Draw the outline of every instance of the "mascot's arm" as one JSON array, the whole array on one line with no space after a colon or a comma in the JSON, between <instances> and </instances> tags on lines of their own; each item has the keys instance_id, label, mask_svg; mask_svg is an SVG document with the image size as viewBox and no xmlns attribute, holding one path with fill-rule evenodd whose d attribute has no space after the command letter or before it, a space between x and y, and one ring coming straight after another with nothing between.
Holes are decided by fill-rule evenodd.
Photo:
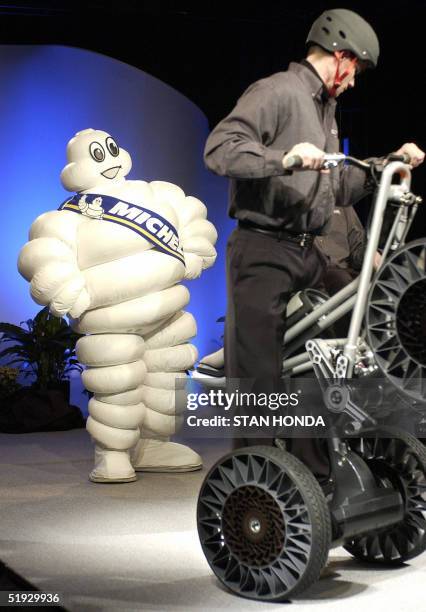
<instances>
[{"instance_id":1,"label":"mascot's arm","mask_svg":"<svg viewBox=\"0 0 426 612\"><path fill-rule=\"evenodd\" d=\"M178 186L162 181L153 181L150 185L158 199L166 202L175 209L179 222L178 230L181 246L185 255L186 268L185 279L193 279L199 277L202 271L213 265L217 255L214 245L217 239L217 232L212 223L207 220L207 208L200 200L191 196L186 197L184 193Z\"/></svg>"},{"instance_id":2,"label":"mascot's arm","mask_svg":"<svg viewBox=\"0 0 426 612\"><path fill-rule=\"evenodd\" d=\"M57 316L63 316L69 313L74 319L79 316L90 306L90 298L85 288L84 278L78 266L76 247L77 228L81 218L73 213L62 211L52 211L39 216L32 225L30 232L30 239L21 250L18 261L18 268L21 275L31 283L30 289L31 295L35 302L42 305L49 305L50 311Z\"/></svg>"},{"instance_id":3,"label":"mascot's arm","mask_svg":"<svg viewBox=\"0 0 426 612\"><path fill-rule=\"evenodd\" d=\"M217 232L213 224L206 219L207 214L207 210L204 204L199 200L191 196L187 196L183 204L182 216L184 223L181 227L180 232L180 240L182 248L184 252L187 270L185 277L189 279L196 278L201 274L202 270L209 268L214 264L217 254L214 246L217 239Z\"/></svg>"}]
</instances>

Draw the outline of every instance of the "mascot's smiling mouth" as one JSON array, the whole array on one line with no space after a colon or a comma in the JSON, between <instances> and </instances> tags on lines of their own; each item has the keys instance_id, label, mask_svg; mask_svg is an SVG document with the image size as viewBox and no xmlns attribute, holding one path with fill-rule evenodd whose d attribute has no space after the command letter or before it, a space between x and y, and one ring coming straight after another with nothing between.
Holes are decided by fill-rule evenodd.
<instances>
[{"instance_id":1,"label":"mascot's smiling mouth","mask_svg":"<svg viewBox=\"0 0 426 612\"><path fill-rule=\"evenodd\" d=\"M110 168L106 170L101 173L104 177L110 179L114 179L117 175L122 166L120 164L119 166L115 166Z\"/></svg>"}]
</instances>

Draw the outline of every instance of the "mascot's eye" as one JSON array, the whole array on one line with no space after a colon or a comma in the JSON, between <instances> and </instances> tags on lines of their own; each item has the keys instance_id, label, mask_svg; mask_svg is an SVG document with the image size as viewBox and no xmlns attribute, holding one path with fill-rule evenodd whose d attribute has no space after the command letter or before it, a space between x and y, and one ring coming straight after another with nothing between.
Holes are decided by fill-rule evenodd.
<instances>
[{"instance_id":1,"label":"mascot's eye","mask_svg":"<svg viewBox=\"0 0 426 612\"><path fill-rule=\"evenodd\" d=\"M117 144L112 137L108 137L106 140L106 145L109 151L112 156L117 157L119 154L119 148Z\"/></svg>"},{"instance_id":2,"label":"mascot's eye","mask_svg":"<svg viewBox=\"0 0 426 612\"><path fill-rule=\"evenodd\" d=\"M96 162L100 162L104 161L105 157L105 152L101 144L97 142L91 142L89 150L92 157Z\"/></svg>"}]
</instances>

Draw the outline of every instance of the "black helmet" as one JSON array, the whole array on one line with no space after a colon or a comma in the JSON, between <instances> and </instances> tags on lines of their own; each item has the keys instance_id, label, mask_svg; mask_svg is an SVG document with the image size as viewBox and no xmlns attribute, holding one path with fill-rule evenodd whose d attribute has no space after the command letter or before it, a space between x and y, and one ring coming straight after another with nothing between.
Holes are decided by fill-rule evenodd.
<instances>
[{"instance_id":1,"label":"black helmet","mask_svg":"<svg viewBox=\"0 0 426 612\"><path fill-rule=\"evenodd\" d=\"M313 24L307 38L307 43L317 44L327 51L332 52L342 50L350 51L360 60L370 63L372 67L376 67L379 54L379 44L377 36L371 26L361 17L355 12L345 9L332 9L324 12Z\"/></svg>"}]
</instances>

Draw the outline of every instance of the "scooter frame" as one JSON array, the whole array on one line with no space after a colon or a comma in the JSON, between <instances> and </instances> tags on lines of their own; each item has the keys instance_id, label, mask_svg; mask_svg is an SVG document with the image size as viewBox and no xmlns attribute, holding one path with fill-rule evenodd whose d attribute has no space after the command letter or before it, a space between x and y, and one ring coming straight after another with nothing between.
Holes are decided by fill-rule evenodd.
<instances>
[{"instance_id":1,"label":"scooter frame","mask_svg":"<svg viewBox=\"0 0 426 612\"><path fill-rule=\"evenodd\" d=\"M383 170L378 193L376 197L368 242L360 275L349 284L287 330L284 336L285 354L290 355L300 347L306 333L315 325L317 336L353 309L349 331L347 339L323 340L329 348L335 348L336 344L344 347L336 368L328 357L324 357L320 368L323 376L335 378L349 378L353 375L362 321L366 310L368 293L374 269L374 259L379 243L384 214L389 199L399 206L380 259L385 261L389 254L404 244L407 235L421 199L410 194L411 174L409 166L400 162L390 162ZM285 358L283 362L283 374L288 375L295 375L312 368L317 361L315 351L319 341L313 340L307 343L307 352L291 358ZM401 185L392 185L392 179L397 174L402 177ZM334 156L325 156L329 159Z\"/></svg>"},{"instance_id":2,"label":"scooter frame","mask_svg":"<svg viewBox=\"0 0 426 612\"><path fill-rule=\"evenodd\" d=\"M357 365L367 344L360 334L374 269L374 257L378 247L386 206L390 200L399 206L383 251L381 269L391 254L404 244L409 228L421 199L410 193L411 179L410 167L400 161L391 161L384 167L374 206L369 238L360 276L334 296L317 307L287 330L284 339L285 352L283 366L283 376L294 376L312 368L322 389L324 402L330 412L350 415L353 425L352 433L358 436L360 449L347 436L343 437L332 427L327 440L331 467L330 480L332 491L328 499L329 519L325 518L326 510L322 504L323 538L329 528L329 548L343 545L354 555L366 561L376 554L387 562L393 562L392 551L384 550L377 537L405 520L408 489L404 491L395 475L395 464L378 474L364 435L369 432L384 437L383 446L398 465L402 460L402 446L417 454L417 474L426 474L426 450L411 436L394 428L385 427L379 432L376 421L363 411L351 398L350 380L357 377ZM304 470L306 496L319 485L307 468L294 462L294 458L286 452L286 440L276 439L276 450L265 447L249 447L230 454L217 463L204 481L198 504L200 538L210 565L214 561L216 575L228 585L225 576L239 576L233 591L258 599L276 599L278 595L268 588L274 572L286 571L282 563L269 570L245 569L234 562L223 542L222 512L229 515L228 506L233 510L232 521L238 519L238 508L245 509L237 495L247 495L248 506L256 491L264 495L265 486L278 495L282 480L293 474L293 484L299 479L297 470ZM305 352L296 354L306 339L326 329L353 308L348 337L341 339L308 339ZM262 509L255 503L246 523L237 528L246 532L247 543L255 545L265 519ZM418 535L415 545L401 556L401 561L421 553L425 547L425 536ZM335 165L347 158L340 154L326 157L326 162ZM312 582L313 576L303 575L295 591ZM283 469L268 484L269 463L273 469ZM426 502L416 500L416 508L426 511ZM248 580L259 581L259 586L247 589ZM396 174L402 179L397 186L391 183ZM317 565L317 572L324 560L324 543L321 548L323 558ZM423 491L426 485L419 482L415 491ZM250 484L260 478L258 487ZM394 450L395 439L401 448ZM233 507L225 500L233 498ZM331 517L331 528L325 526ZM211 550L218 550L213 559ZM235 528L232 537L235 545Z\"/></svg>"}]
</instances>

